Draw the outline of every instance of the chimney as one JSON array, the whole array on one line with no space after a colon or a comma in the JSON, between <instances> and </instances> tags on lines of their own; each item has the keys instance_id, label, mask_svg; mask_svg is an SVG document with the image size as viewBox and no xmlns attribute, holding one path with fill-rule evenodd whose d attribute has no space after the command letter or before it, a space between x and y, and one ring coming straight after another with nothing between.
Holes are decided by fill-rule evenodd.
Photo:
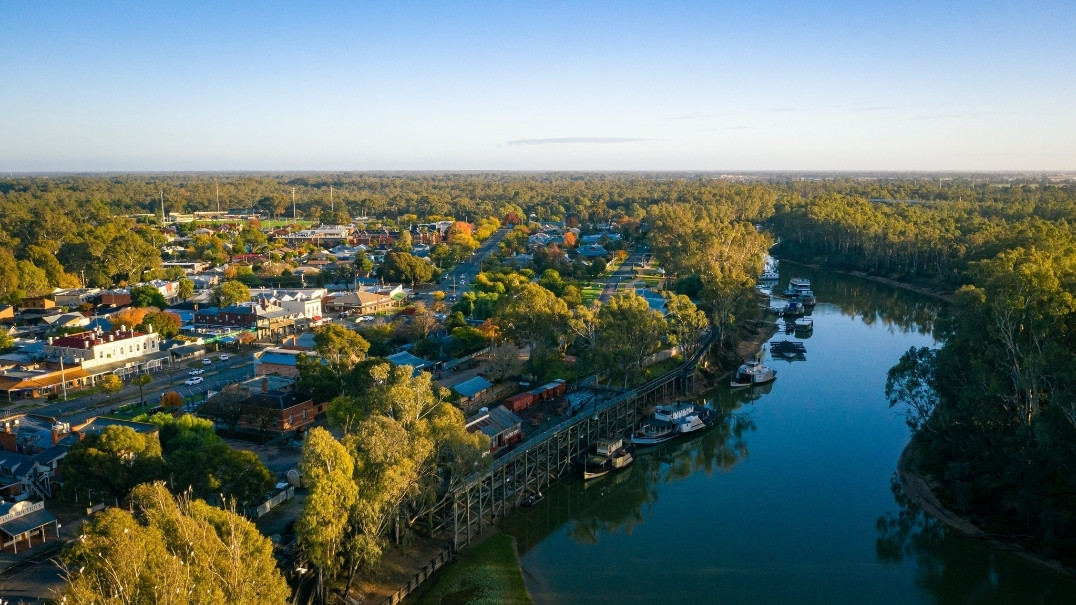
<instances>
[{"instance_id":1,"label":"chimney","mask_svg":"<svg viewBox=\"0 0 1076 605\"><path fill-rule=\"evenodd\" d=\"M261 389L263 393L267 393L269 389L269 382L267 377L264 377L261 383Z\"/></svg>"},{"instance_id":2,"label":"chimney","mask_svg":"<svg viewBox=\"0 0 1076 605\"><path fill-rule=\"evenodd\" d=\"M50 336L48 339L48 344L51 345L52 345L54 341L54 337Z\"/></svg>"},{"instance_id":3,"label":"chimney","mask_svg":"<svg viewBox=\"0 0 1076 605\"><path fill-rule=\"evenodd\" d=\"M5 421L4 424L4 431L7 435L11 433L11 424L9 421Z\"/></svg>"},{"instance_id":4,"label":"chimney","mask_svg":"<svg viewBox=\"0 0 1076 605\"><path fill-rule=\"evenodd\" d=\"M89 349L91 345L91 341L87 340L82 341L84 345L84 349Z\"/></svg>"}]
</instances>

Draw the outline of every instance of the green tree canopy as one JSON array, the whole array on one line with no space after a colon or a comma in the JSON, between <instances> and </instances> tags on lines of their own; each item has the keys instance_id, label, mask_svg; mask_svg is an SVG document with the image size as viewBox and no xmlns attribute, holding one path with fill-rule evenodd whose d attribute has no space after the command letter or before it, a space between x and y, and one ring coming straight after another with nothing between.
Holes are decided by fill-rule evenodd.
<instances>
[{"instance_id":1,"label":"green tree canopy","mask_svg":"<svg viewBox=\"0 0 1076 605\"><path fill-rule=\"evenodd\" d=\"M160 483L140 485L132 494L132 501L138 512L136 516L120 508L109 508L84 524L80 538L69 545L61 555L68 582L63 591L63 602L82 605L144 603L157 605L216 604L248 605L286 603L291 592L276 566L271 542L248 521L233 512L210 506L200 500L176 499Z\"/></svg>"}]
</instances>

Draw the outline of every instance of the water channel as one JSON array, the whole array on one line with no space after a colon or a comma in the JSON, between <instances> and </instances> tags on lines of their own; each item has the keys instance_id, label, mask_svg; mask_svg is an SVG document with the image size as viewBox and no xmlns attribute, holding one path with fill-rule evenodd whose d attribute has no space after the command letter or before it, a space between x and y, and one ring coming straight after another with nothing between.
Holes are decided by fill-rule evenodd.
<instances>
[{"instance_id":1,"label":"water channel","mask_svg":"<svg viewBox=\"0 0 1076 605\"><path fill-rule=\"evenodd\" d=\"M888 407L884 394L886 372L910 346L934 346L931 330L940 303L930 298L857 278L808 270L783 264L781 289L792 274L810 278L819 301L813 312L815 331L807 338L778 333L772 340L799 340L807 347L804 361L766 360L779 374L770 386L733 392L720 387L703 398L725 412L724 421L701 436L644 450L629 469L587 483L573 477L551 486L539 506L514 512L502 527L516 537L528 588L537 604L578 603L1076 603L1076 583L1012 555L947 531L909 504L892 481L898 458L910 435L900 413Z\"/></svg>"}]
</instances>

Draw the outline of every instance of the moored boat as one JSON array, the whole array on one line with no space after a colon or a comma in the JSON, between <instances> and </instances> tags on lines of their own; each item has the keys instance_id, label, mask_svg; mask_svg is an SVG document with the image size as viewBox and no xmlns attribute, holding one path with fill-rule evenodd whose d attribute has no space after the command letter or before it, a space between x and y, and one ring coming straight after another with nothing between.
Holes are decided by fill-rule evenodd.
<instances>
[{"instance_id":1,"label":"moored boat","mask_svg":"<svg viewBox=\"0 0 1076 605\"><path fill-rule=\"evenodd\" d=\"M777 271L771 270L767 270L762 273L759 278L759 281L766 282L774 282L779 280L779 275Z\"/></svg>"},{"instance_id":2,"label":"moored boat","mask_svg":"<svg viewBox=\"0 0 1076 605\"><path fill-rule=\"evenodd\" d=\"M797 301L789 301L781 312L785 316L801 316L805 314L806 310L804 305Z\"/></svg>"},{"instance_id":3,"label":"moored boat","mask_svg":"<svg viewBox=\"0 0 1076 605\"><path fill-rule=\"evenodd\" d=\"M806 292L811 292L810 279L794 277L790 279L789 284L784 291L784 295L791 297L797 297Z\"/></svg>"},{"instance_id":4,"label":"moored boat","mask_svg":"<svg viewBox=\"0 0 1076 605\"><path fill-rule=\"evenodd\" d=\"M651 417L645 421L641 427L632 433L631 442L638 445L654 445L712 426L717 417L713 409L686 402L678 402L671 404L657 406Z\"/></svg>"},{"instance_id":5,"label":"moored boat","mask_svg":"<svg viewBox=\"0 0 1076 605\"><path fill-rule=\"evenodd\" d=\"M802 342L784 340L770 343L770 348L772 355L788 359L801 359L805 354L806 350Z\"/></svg>"},{"instance_id":6,"label":"moored boat","mask_svg":"<svg viewBox=\"0 0 1076 605\"><path fill-rule=\"evenodd\" d=\"M794 323L794 331L804 333L813 331L813 318L804 316L806 317L798 317Z\"/></svg>"},{"instance_id":7,"label":"moored boat","mask_svg":"<svg viewBox=\"0 0 1076 605\"><path fill-rule=\"evenodd\" d=\"M730 384L730 388L740 388L764 384L775 380L776 376L776 371L764 365L759 360L752 360L746 362L740 366Z\"/></svg>"},{"instance_id":8,"label":"moored boat","mask_svg":"<svg viewBox=\"0 0 1076 605\"><path fill-rule=\"evenodd\" d=\"M625 444L624 438L601 438L592 447L592 451L583 455L580 460L583 471L584 479L592 479L626 467L632 463L634 459L632 454L634 447L631 443Z\"/></svg>"}]
</instances>

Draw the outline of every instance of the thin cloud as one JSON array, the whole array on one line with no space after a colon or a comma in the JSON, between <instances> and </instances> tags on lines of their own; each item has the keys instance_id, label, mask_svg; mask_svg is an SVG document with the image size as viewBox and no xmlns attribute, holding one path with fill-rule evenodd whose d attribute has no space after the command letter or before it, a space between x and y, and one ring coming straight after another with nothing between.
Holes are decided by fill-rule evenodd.
<instances>
[{"instance_id":1,"label":"thin cloud","mask_svg":"<svg viewBox=\"0 0 1076 605\"><path fill-rule=\"evenodd\" d=\"M512 146L529 145L562 144L607 144L628 143L649 141L653 139L622 137L561 137L559 138L529 139L521 139L504 142L504 144Z\"/></svg>"},{"instance_id":2,"label":"thin cloud","mask_svg":"<svg viewBox=\"0 0 1076 605\"><path fill-rule=\"evenodd\" d=\"M865 112L870 112L885 111L895 109L890 106L853 106L846 108L850 111Z\"/></svg>"}]
</instances>

